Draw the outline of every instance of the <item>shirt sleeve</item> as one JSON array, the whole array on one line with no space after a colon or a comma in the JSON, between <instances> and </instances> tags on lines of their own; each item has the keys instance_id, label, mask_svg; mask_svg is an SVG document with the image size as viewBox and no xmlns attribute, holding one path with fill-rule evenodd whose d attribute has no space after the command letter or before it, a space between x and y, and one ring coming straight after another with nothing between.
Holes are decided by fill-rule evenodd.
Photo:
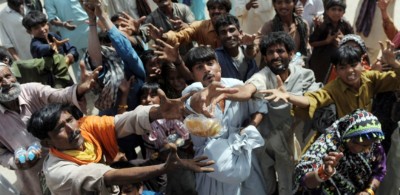
<instances>
[{"instance_id":1,"label":"shirt sleeve","mask_svg":"<svg viewBox=\"0 0 400 195\"><path fill-rule=\"evenodd\" d=\"M143 63L136 52L133 48L129 40L114 26L109 30L109 32L108 33L112 42L113 46L118 54L124 62L126 67L139 79L145 80L145 76L146 76Z\"/></svg>"},{"instance_id":2,"label":"shirt sleeve","mask_svg":"<svg viewBox=\"0 0 400 195\"><path fill-rule=\"evenodd\" d=\"M148 131L152 129L150 123L149 115L150 109L154 106L139 106L134 109L134 110L118 115L115 116L115 127L116 133L118 138L124 137L131 134L143 135L147 133Z\"/></svg>"},{"instance_id":3,"label":"shirt sleeve","mask_svg":"<svg viewBox=\"0 0 400 195\"><path fill-rule=\"evenodd\" d=\"M57 14L56 8L55 8L53 0L47 0L45 1L44 2L44 6L48 17L48 21L50 21L57 18L56 12Z\"/></svg>"},{"instance_id":4,"label":"shirt sleeve","mask_svg":"<svg viewBox=\"0 0 400 195\"><path fill-rule=\"evenodd\" d=\"M82 194L82 192L103 192L107 190L107 186L105 184L103 176L108 171L113 170L109 166L97 163L90 163L86 165L78 165L74 163L68 161L62 160L56 161L51 161L55 163L49 167L44 167L44 171L46 178L46 182L49 187L54 194Z\"/></svg>"},{"instance_id":5,"label":"shirt sleeve","mask_svg":"<svg viewBox=\"0 0 400 195\"><path fill-rule=\"evenodd\" d=\"M5 29L4 23L2 22L0 22L0 41L2 44L2 46L8 49L9 48L13 48L14 46L12 44L11 40L9 38Z\"/></svg>"},{"instance_id":6,"label":"shirt sleeve","mask_svg":"<svg viewBox=\"0 0 400 195\"><path fill-rule=\"evenodd\" d=\"M326 106L332 103L334 103L330 95L327 90L321 89L313 92L308 92L303 95L308 98L309 102L310 103L309 108L302 108L296 107L296 112L300 112L295 115L305 115L305 112L306 114L308 109L308 117L313 118L315 111L318 108Z\"/></svg>"},{"instance_id":7,"label":"shirt sleeve","mask_svg":"<svg viewBox=\"0 0 400 195\"><path fill-rule=\"evenodd\" d=\"M185 44L186 44L194 40L194 38L196 31L199 27L201 25L201 21L195 21L186 28L182 30L178 31L180 32L168 31L169 32L165 33L166 37L166 41L170 44L175 45L176 43Z\"/></svg>"},{"instance_id":8,"label":"shirt sleeve","mask_svg":"<svg viewBox=\"0 0 400 195\"><path fill-rule=\"evenodd\" d=\"M55 52L50 46L49 44L45 44L43 43L39 40L34 38L31 43L31 49L30 47L32 57L36 58L40 58L46 56L52 56Z\"/></svg>"}]
</instances>

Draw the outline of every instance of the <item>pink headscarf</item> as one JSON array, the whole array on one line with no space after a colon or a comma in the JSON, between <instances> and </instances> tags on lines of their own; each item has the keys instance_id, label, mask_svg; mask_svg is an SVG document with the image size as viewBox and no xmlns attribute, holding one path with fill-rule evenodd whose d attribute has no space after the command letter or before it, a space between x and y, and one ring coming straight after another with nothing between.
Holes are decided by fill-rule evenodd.
<instances>
[{"instance_id":1,"label":"pink headscarf","mask_svg":"<svg viewBox=\"0 0 400 195\"><path fill-rule=\"evenodd\" d=\"M393 39L392 42L393 42L396 49L399 48L400 48L400 30Z\"/></svg>"}]
</instances>

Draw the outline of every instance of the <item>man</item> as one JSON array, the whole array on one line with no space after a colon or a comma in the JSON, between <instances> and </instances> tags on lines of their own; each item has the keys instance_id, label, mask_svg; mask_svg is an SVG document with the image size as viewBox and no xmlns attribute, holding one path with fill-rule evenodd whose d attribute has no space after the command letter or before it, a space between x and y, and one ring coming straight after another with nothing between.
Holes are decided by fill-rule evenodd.
<instances>
[{"instance_id":1,"label":"man","mask_svg":"<svg viewBox=\"0 0 400 195\"><path fill-rule=\"evenodd\" d=\"M218 61L221 66L221 73L223 78L235 78L240 80L245 81L251 77L254 73L258 72L258 68L253 56L249 56L245 51L253 50L254 45L247 45L243 46L241 38L243 36L243 32L240 29L239 21L235 16L229 15L220 15L217 19L215 23L215 27L218 37L222 43L222 47L216 49L216 53ZM250 41L253 42L254 40Z\"/></svg>"},{"instance_id":2,"label":"man","mask_svg":"<svg viewBox=\"0 0 400 195\"><path fill-rule=\"evenodd\" d=\"M296 64L290 63L295 51L295 46L294 41L287 33L281 32L272 32L267 36L263 37L260 44L260 49L263 59L268 65L248 79L245 85L238 87L238 93L225 95L227 99L244 101L254 97L260 98L258 91L277 88L277 76L279 76L290 93L297 94L303 94L308 91L317 90L320 86L315 82L315 78L313 72ZM273 194L276 190L276 173L278 177L279 194L291 194L293 177L293 156L292 152L293 144L293 131L292 127L293 119L291 113L292 105L282 102L274 102L270 101L268 105L268 113L264 118L259 128L265 140L265 146L258 151L258 159L262 167L266 183L267 194ZM212 97L216 97L220 92L209 91L208 98L202 97L208 101ZM199 112L208 113L200 106L194 109ZM199 98L191 101L201 101Z\"/></svg>"},{"instance_id":3,"label":"man","mask_svg":"<svg viewBox=\"0 0 400 195\"><path fill-rule=\"evenodd\" d=\"M43 161L38 158L41 152L38 152L34 159L29 160L25 163L20 162L17 158L14 157L14 153L19 147L27 148L38 140L26 131L26 124L32 113L38 110L48 103L55 102L74 104L85 112L85 101L82 97L90 88L97 76L100 68L95 70L92 75L86 75L86 71L82 71L81 79L81 83L64 89L54 89L48 86L45 86L39 83L28 83L20 85L7 65L0 63L0 152L0 162L2 166L15 170L17 177L17 186L23 194L42 194L38 174L41 170ZM45 156L47 152L44 151L42 156Z\"/></svg>"},{"instance_id":4,"label":"man","mask_svg":"<svg viewBox=\"0 0 400 195\"><path fill-rule=\"evenodd\" d=\"M25 31L23 25L22 27L22 22L25 11L24 8L23 0L7 0L7 5L0 13L0 41L4 47L6 47L11 56L14 60L27 60L32 58L29 47L26 47L31 43L31 38L29 34Z\"/></svg>"},{"instance_id":5,"label":"man","mask_svg":"<svg viewBox=\"0 0 400 195\"><path fill-rule=\"evenodd\" d=\"M295 13L303 18L307 23L311 30L314 25L314 21L315 17L322 15L324 12L324 5L322 0L299 0L295 6Z\"/></svg>"},{"instance_id":6,"label":"man","mask_svg":"<svg viewBox=\"0 0 400 195\"><path fill-rule=\"evenodd\" d=\"M150 23L166 32L170 31L174 31L176 32L185 28L189 27L190 24L195 21L195 19L193 14L189 7L184 4L178 3L174 3L170 0L152 0L157 4L158 8L149 14L146 18L145 22L146 24ZM188 42L190 43L180 45L180 53L183 55L191 48L193 47L193 42Z\"/></svg>"},{"instance_id":7,"label":"man","mask_svg":"<svg viewBox=\"0 0 400 195\"><path fill-rule=\"evenodd\" d=\"M187 169L198 172L207 171L211 171L214 169L205 167L214 163L211 161L199 162L208 158L200 157L193 160L180 160L176 153L176 148L173 144L169 145L171 150L165 164L151 166L127 168L123 169L114 169L104 164L110 164L113 160L118 161L118 152L117 137L121 138L130 134L143 134L147 132L145 129L151 129L150 122L165 117L172 110L164 110L164 106L141 106L132 111L113 117L107 116L92 116L84 117L78 120L73 116L69 106L58 104L51 104L37 112L33 115L29 122L28 129L32 134L40 139L42 144L50 148L50 152L48 156L44 161L43 169L47 184L50 190L54 194L89 194L93 193L104 194L111 194L110 188L114 185L120 185L133 183L149 179L159 175L179 169ZM105 155L106 161L102 161Z\"/></svg>"},{"instance_id":8,"label":"man","mask_svg":"<svg viewBox=\"0 0 400 195\"><path fill-rule=\"evenodd\" d=\"M196 21L192 23L186 28L182 29L179 32L169 31L165 33L160 29L152 25L149 26L149 34L151 38L155 39L161 39L165 41L171 45L174 45L178 43L183 44L187 44L194 41L201 45L209 45L214 48L220 47L221 45L216 33L213 25L215 24L216 19L219 15L229 13L231 8L231 4L229 0L209 0L207 3L207 8L209 13L210 19L208 20Z\"/></svg>"},{"instance_id":9,"label":"man","mask_svg":"<svg viewBox=\"0 0 400 195\"><path fill-rule=\"evenodd\" d=\"M220 121L222 128L218 136L210 137L202 137L192 134L191 138L193 142L196 156L205 154L210 156L210 159L216 160L215 169L215 173L209 174L200 173L196 175L196 186L197 190L200 195L238 194L265 194L264 187L265 183L261 175L261 170L256 158L252 153L252 150L264 145L263 139L255 127L259 124L264 114L267 114L266 105L260 101L242 101L244 102L225 100L219 101L214 113L215 118ZM198 107L198 101L193 101L203 93L213 87L213 81L219 82L228 87L244 84L237 79L227 78L221 78L221 68L217 60L213 49L205 46L201 46L192 49L187 53L185 63L187 67L191 70L195 82L184 90L181 94L187 94L192 92L196 92L191 99L186 102L186 108L195 112L191 107ZM241 147L245 142L248 147Z\"/></svg>"}]
</instances>

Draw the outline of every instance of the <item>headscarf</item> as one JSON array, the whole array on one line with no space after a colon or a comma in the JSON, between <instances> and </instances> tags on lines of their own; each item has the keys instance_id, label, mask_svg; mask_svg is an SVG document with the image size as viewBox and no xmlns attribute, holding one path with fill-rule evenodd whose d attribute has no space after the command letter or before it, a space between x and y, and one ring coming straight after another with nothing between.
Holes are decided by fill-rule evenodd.
<instances>
[{"instance_id":1,"label":"headscarf","mask_svg":"<svg viewBox=\"0 0 400 195\"><path fill-rule=\"evenodd\" d=\"M374 139L375 140L380 141L384 139L384 135L382 131L380 123L376 116L369 112L365 110L361 109L357 109L351 113L341 118L332 125L332 127L337 129L341 135L341 141L347 142L354 138L359 140L361 143L365 140L370 140Z\"/></svg>"}]
</instances>

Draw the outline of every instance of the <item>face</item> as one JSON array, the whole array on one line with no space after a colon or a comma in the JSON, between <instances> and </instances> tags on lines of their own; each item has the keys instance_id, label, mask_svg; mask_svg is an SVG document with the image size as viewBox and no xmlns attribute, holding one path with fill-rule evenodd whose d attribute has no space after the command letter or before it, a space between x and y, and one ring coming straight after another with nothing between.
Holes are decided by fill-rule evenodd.
<instances>
[{"instance_id":1,"label":"face","mask_svg":"<svg viewBox=\"0 0 400 195\"><path fill-rule=\"evenodd\" d=\"M226 14L227 12L225 8L222 4L215 4L209 7L211 8L208 9L209 13L209 16L213 24L215 24L217 17L222 14Z\"/></svg>"},{"instance_id":2,"label":"face","mask_svg":"<svg viewBox=\"0 0 400 195\"><path fill-rule=\"evenodd\" d=\"M59 120L54 130L49 132L48 131L49 138L46 138L49 145L52 146L61 151L66 150L71 150L82 149L83 144L84 140L81 134L79 129L77 120L69 113L65 111L66 112L62 112Z\"/></svg>"},{"instance_id":3,"label":"face","mask_svg":"<svg viewBox=\"0 0 400 195\"><path fill-rule=\"evenodd\" d=\"M32 27L30 31L27 32L30 33L33 37L38 38L46 39L49 31L49 27L47 23L41 23L43 24L39 24L33 27Z\"/></svg>"},{"instance_id":4,"label":"face","mask_svg":"<svg viewBox=\"0 0 400 195\"><path fill-rule=\"evenodd\" d=\"M128 36L132 35L133 33L133 32L130 28L126 28L129 26L127 26L124 24L123 24L122 20L116 20L113 24L117 27L119 31L120 31Z\"/></svg>"},{"instance_id":5,"label":"face","mask_svg":"<svg viewBox=\"0 0 400 195\"><path fill-rule=\"evenodd\" d=\"M186 83L185 81L179 74L176 70L170 70L168 73L167 80L168 84L173 88L174 88L175 91L180 92L186 87Z\"/></svg>"},{"instance_id":6,"label":"face","mask_svg":"<svg viewBox=\"0 0 400 195\"><path fill-rule=\"evenodd\" d=\"M276 0L273 4L274 7L278 15L282 17L284 16L288 16L292 14L294 9L294 1L292 0Z\"/></svg>"},{"instance_id":7,"label":"face","mask_svg":"<svg viewBox=\"0 0 400 195\"><path fill-rule=\"evenodd\" d=\"M158 7L163 7L172 5L172 1L170 0L153 0L155 4L157 4Z\"/></svg>"},{"instance_id":8,"label":"face","mask_svg":"<svg viewBox=\"0 0 400 195\"><path fill-rule=\"evenodd\" d=\"M265 61L266 61L267 65L271 70L276 75L280 74L284 72L288 69L289 64L293 54L293 52L288 53L284 45L285 44L277 44L269 47L266 52L265 56L263 56Z\"/></svg>"},{"instance_id":9,"label":"face","mask_svg":"<svg viewBox=\"0 0 400 195\"><path fill-rule=\"evenodd\" d=\"M357 62L353 64L341 65L336 66L336 69L338 77L346 84L355 89L358 89L360 85L360 79L363 68L360 62Z\"/></svg>"},{"instance_id":10,"label":"face","mask_svg":"<svg viewBox=\"0 0 400 195\"><path fill-rule=\"evenodd\" d=\"M362 142L357 141L359 140L353 139L351 141L347 142L347 146L351 153L355 154L363 152L365 153L369 153L374 142L370 140L365 140Z\"/></svg>"},{"instance_id":11,"label":"face","mask_svg":"<svg viewBox=\"0 0 400 195\"><path fill-rule=\"evenodd\" d=\"M142 194L139 192L142 191L141 188L139 189L135 186L131 184L126 184L128 185L123 185L121 188L121 195L138 195Z\"/></svg>"},{"instance_id":12,"label":"face","mask_svg":"<svg viewBox=\"0 0 400 195\"><path fill-rule=\"evenodd\" d=\"M15 77L11 72L11 71L8 67L2 66L0 66L0 102L7 102L17 99L21 92L20 84L17 81Z\"/></svg>"},{"instance_id":13,"label":"face","mask_svg":"<svg viewBox=\"0 0 400 195\"><path fill-rule=\"evenodd\" d=\"M152 92L149 90L147 91L141 95L140 100L141 105L149 105L160 104L160 99L156 91Z\"/></svg>"},{"instance_id":14,"label":"face","mask_svg":"<svg viewBox=\"0 0 400 195\"><path fill-rule=\"evenodd\" d=\"M159 61L156 57L154 57L146 63L145 66L147 73L147 77L150 78L156 78L160 76L161 72L161 65Z\"/></svg>"},{"instance_id":15,"label":"face","mask_svg":"<svg viewBox=\"0 0 400 195\"><path fill-rule=\"evenodd\" d=\"M198 63L193 66L192 69L192 73L195 81L197 82L201 82L205 88L206 87L214 81L220 81L221 79L221 68L219 64L216 60L210 60L210 61Z\"/></svg>"},{"instance_id":16,"label":"face","mask_svg":"<svg viewBox=\"0 0 400 195\"><path fill-rule=\"evenodd\" d=\"M340 21L343 16L345 12L343 8L339 6L333 6L331 7L327 10L326 11L327 16L334 22L336 22Z\"/></svg>"},{"instance_id":17,"label":"face","mask_svg":"<svg viewBox=\"0 0 400 195\"><path fill-rule=\"evenodd\" d=\"M223 47L228 49L232 48L236 48L240 46L240 36L242 33L242 32L238 30L236 26L232 24L232 25L223 26L219 27L218 32L218 36L222 43Z\"/></svg>"}]
</instances>

